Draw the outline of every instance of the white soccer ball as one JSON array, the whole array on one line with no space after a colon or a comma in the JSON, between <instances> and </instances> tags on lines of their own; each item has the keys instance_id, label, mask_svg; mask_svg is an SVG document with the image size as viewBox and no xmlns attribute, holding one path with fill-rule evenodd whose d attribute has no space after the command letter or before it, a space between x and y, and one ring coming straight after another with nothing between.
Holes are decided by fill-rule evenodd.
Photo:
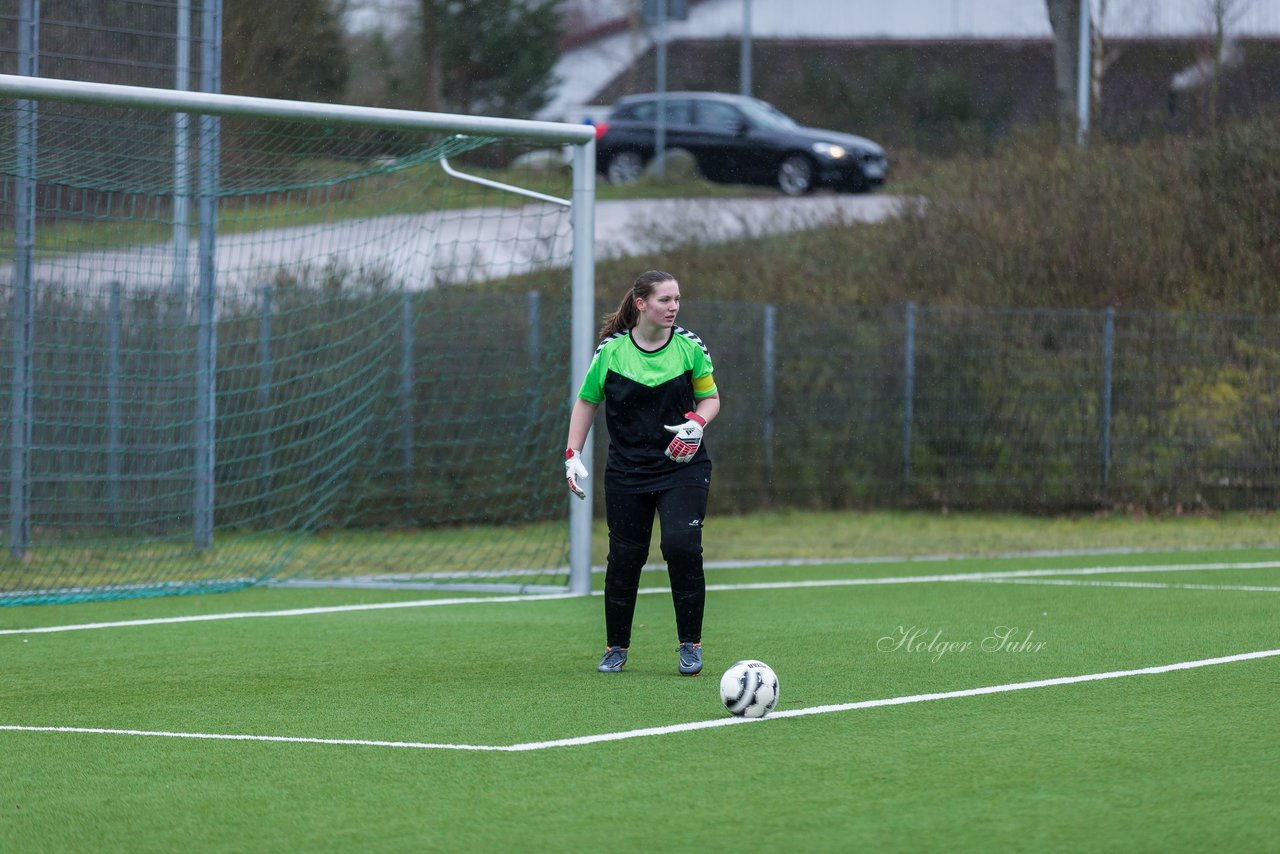
<instances>
[{"instance_id":1,"label":"white soccer ball","mask_svg":"<svg viewBox=\"0 0 1280 854\"><path fill-rule=\"evenodd\" d=\"M778 677L770 666L758 660L744 660L737 662L725 671L720 682L720 694L723 704L730 713L738 717L759 718L769 713L777 703L779 692Z\"/></svg>"}]
</instances>

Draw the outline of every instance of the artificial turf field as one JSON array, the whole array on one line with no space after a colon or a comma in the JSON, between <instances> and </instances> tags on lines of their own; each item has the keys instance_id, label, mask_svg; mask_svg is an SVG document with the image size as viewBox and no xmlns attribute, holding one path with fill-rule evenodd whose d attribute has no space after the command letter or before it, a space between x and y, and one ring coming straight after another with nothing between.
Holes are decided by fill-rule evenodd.
<instances>
[{"instance_id":1,"label":"artificial turf field","mask_svg":"<svg viewBox=\"0 0 1280 854\"><path fill-rule=\"evenodd\" d=\"M1225 550L755 566L710 571L702 678L678 678L672 610L663 572L646 573L627 670L616 676L594 672L602 646L600 598L529 598L406 591L258 589L223 595L0 609L0 852L92 851L753 850L1276 850L1280 822L1280 549ZM736 658L765 659L781 677L780 706L762 722L733 723L718 703L718 674Z\"/></svg>"}]
</instances>

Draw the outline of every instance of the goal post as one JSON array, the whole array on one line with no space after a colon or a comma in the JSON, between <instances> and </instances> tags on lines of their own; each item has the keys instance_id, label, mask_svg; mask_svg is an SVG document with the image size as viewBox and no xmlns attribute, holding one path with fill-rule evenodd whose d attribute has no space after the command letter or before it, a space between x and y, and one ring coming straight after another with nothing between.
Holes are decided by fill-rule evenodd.
<instances>
[{"instance_id":1,"label":"goal post","mask_svg":"<svg viewBox=\"0 0 1280 854\"><path fill-rule=\"evenodd\" d=\"M589 363L594 343L594 129L583 125L384 109L0 75L0 215L9 227L0 275L0 397L9 452L0 459L5 546L0 569L0 605L233 589L268 582L587 593L590 589L591 502L570 502L555 469L569 401Z\"/></svg>"}]
</instances>

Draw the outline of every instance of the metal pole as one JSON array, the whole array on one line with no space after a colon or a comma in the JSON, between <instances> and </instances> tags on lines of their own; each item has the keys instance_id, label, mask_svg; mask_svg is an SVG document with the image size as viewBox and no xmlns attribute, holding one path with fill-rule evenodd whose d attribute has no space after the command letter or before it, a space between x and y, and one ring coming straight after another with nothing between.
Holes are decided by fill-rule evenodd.
<instances>
[{"instance_id":1,"label":"metal pole","mask_svg":"<svg viewBox=\"0 0 1280 854\"><path fill-rule=\"evenodd\" d=\"M656 50L657 70L656 91L658 95L655 135L655 175L660 182L665 179L666 117L667 37L667 0L657 0L657 41Z\"/></svg>"},{"instance_id":2,"label":"metal pole","mask_svg":"<svg viewBox=\"0 0 1280 854\"><path fill-rule=\"evenodd\" d=\"M197 112L223 116L231 115L318 124L434 131L534 140L564 144L582 144L595 137L595 129L585 124L474 116L296 101L200 92L182 92L166 89L0 74L0 96L15 99L26 98L44 101L107 104L141 109Z\"/></svg>"},{"instance_id":3,"label":"metal pole","mask_svg":"<svg viewBox=\"0 0 1280 854\"><path fill-rule=\"evenodd\" d=\"M776 395L776 306L767 303L763 308L762 375L762 428L764 496L766 500L772 499L774 476L774 446Z\"/></svg>"},{"instance_id":4,"label":"metal pole","mask_svg":"<svg viewBox=\"0 0 1280 854\"><path fill-rule=\"evenodd\" d=\"M110 527L117 528L120 524L122 422L121 377L122 300L120 281L112 281L110 285L108 313L107 417L107 465L108 519Z\"/></svg>"},{"instance_id":5,"label":"metal pole","mask_svg":"<svg viewBox=\"0 0 1280 854\"><path fill-rule=\"evenodd\" d=\"M213 543L216 451L216 377L217 349L215 319L216 277L215 262L219 173L220 118L204 113L199 120L200 163L199 168L199 272L196 358L194 539L197 549L210 549ZM202 13L201 36L201 91L216 92L220 86L221 0L206 0Z\"/></svg>"},{"instance_id":6,"label":"metal pole","mask_svg":"<svg viewBox=\"0 0 1280 854\"><path fill-rule=\"evenodd\" d=\"M527 327L528 331L527 348L527 359L529 367L529 395L527 416L529 424L537 424L540 394L540 384L542 354L541 339L541 294L537 291L530 291L527 295Z\"/></svg>"},{"instance_id":7,"label":"metal pole","mask_svg":"<svg viewBox=\"0 0 1280 854\"><path fill-rule=\"evenodd\" d=\"M752 0L743 0L743 24L740 51L740 94L750 97L752 93L752 27L751 23L752 7Z\"/></svg>"},{"instance_id":8,"label":"metal pole","mask_svg":"<svg viewBox=\"0 0 1280 854\"><path fill-rule=\"evenodd\" d=\"M258 354L259 375L258 379L257 402L260 438L259 465L259 489L265 503L270 503L267 494L271 487L273 467L273 447L271 403L272 397L271 391L273 380L273 306L274 288L270 283L260 288L260 312Z\"/></svg>"},{"instance_id":9,"label":"metal pole","mask_svg":"<svg viewBox=\"0 0 1280 854\"><path fill-rule=\"evenodd\" d=\"M189 283L188 269L190 218L189 175L190 143L189 131L190 114L178 111L174 116L174 169L173 212L174 266L172 288L174 305L184 305L188 295ZM178 0L177 17L175 90L183 91L190 88L190 69L191 13L190 0Z\"/></svg>"},{"instance_id":10,"label":"metal pole","mask_svg":"<svg viewBox=\"0 0 1280 854\"><path fill-rule=\"evenodd\" d=\"M1103 378L1100 405L1100 431L1101 486L1104 497L1109 487L1109 476L1111 464L1111 438L1113 371L1114 331L1115 312L1112 307L1105 310L1104 323L1103 360Z\"/></svg>"},{"instance_id":11,"label":"metal pole","mask_svg":"<svg viewBox=\"0 0 1280 854\"><path fill-rule=\"evenodd\" d=\"M1091 26L1091 0L1080 0L1080 19L1077 85L1077 109L1078 115L1077 144L1083 146L1087 144L1090 121Z\"/></svg>"},{"instance_id":12,"label":"metal pole","mask_svg":"<svg viewBox=\"0 0 1280 854\"><path fill-rule=\"evenodd\" d=\"M915 359L916 325L917 305L912 302L906 304L904 342L903 416L902 431L903 487L907 487L911 480L912 454L912 435L914 415Z\"/></svg>"},{"instance_id":13,"label":"metal pole","mask_svg":"<svg viewBox=\"0 0 1280 854\"><path fill-rule=\"evenodd\" d=\"M573 233L571 318L570 401L574 400L590 365L596 345L594 323L596 312L595 308L594 251L595 234L594 215L596 160L595 142L593 138L586 143L573 148L573 191L571 213L571 224ZM580 500L565 491L566 500L570 501L570 592L587 596L591 590L591 554L593 490L588 487L586 498ZM590 434L581 452L587 461L593 461L593 441Z\"/></svg>"},{"instance_id":14,"label":"metal pole","mask_svg":"<svg viewBox=\"0 0 1280 854\"><path fill-rule=\"evenodd\" d=\"M401 310L401 354L399 400L400 418L400 448L402 479L406 507L410 504L413 496L414 444L414 320L413 293L407 289L402 295Z\"/></svg>"},{"instance_id":15,"label":"metal pole","mask_svg":"<svg viewBox=\"0 0 1280 854\"><path fill-rule=\"evenodd\" d=\"M26 554L30 541L30 510L31 488L30 473L34 391L33 352L35 300L34 295L33 256L36 226L37 102L23 99L16 102L15 253L12 303L10 309L13 366L11 400L10 490L9 501L9 543L11 556L19 559ZM20 76L38 76L40 0L23 0L20 7L18 68Z\"/></svg>"}]
</instances>

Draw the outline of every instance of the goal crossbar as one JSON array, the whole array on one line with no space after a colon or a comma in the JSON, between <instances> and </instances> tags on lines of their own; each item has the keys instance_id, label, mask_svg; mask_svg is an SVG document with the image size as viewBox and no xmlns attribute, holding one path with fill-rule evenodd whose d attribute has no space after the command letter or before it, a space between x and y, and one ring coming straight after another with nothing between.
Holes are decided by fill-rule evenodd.
<instances>
[{"instance_id":1,"label":"goal crossbar","mask_svg":"<svg viewBox=\"0 0 1280 854\"><path fill-rule=\"evenodd\" d=\"M549 143L584 145L594 140L595 130L589 125L465 115L273 99L257 97L131 86L0 74L0 96L21 99L86 103L147 109L264 118L382 128L396 128L498 137L519 137Z\"/></svg>"}]
</instances>

